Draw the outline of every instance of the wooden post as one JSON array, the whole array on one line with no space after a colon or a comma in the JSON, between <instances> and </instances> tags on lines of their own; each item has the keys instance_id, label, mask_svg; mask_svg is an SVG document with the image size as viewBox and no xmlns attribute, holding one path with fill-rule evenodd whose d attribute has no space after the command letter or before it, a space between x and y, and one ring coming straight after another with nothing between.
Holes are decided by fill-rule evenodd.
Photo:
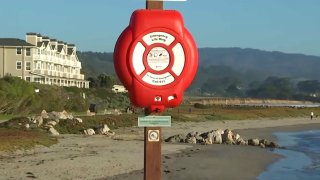
<instances>
[{"instance_id":1,"label":"wooden post","mask_svg":"<svg viewBox=\"0 0 320 180\"><path fill-rule=\"evenodd\" d=\"M161 128L159 127L145 127L144 130L144 180L160 180L161 178ZM146 9L157 9L162 10L163 8L163 2L162 0L158 1L150 0L146 0ZM159 132L159 141L149 141L149 132L155 132L153 131ZM149 114L146 109L145 115Z\"/></svg>"},{"instance_id":2,"label":"wooden post","mask_svg":"<svg viewBox=\"0 0 320 180\"><path fill-rule=\"evenodd\" d=\"M146 3L146 9L161 9L159 10L163 9L163 1L161 0L147 0Z\"/></svg>"},{"instance_id":3,"label":"wooden post","mask_svg":"<svg viewBox=\"0 0 320 180\"><path fill-rule=\"evenodd\" d=\"M160 180L161 178L161 128L159 127L145 127L144 132L144 180ZM154 131L156 130L160 131L159 132L159 142L152 142L148 141L148 136L150 131Z\"/></svg>"}]
</instances>

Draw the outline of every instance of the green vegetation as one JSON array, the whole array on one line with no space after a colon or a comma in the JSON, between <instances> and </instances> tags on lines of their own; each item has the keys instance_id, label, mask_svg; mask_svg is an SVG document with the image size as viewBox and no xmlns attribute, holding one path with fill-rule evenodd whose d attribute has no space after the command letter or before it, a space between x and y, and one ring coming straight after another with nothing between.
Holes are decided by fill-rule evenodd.
<instances>
[{"instance_id":1,"label":"green vegetation","mask_svg":"<svg viewBox=\"0 0 320 180\"><path fill-rule=\"evenodd\" d=\"M83 116L79 117L84 121L81 123L79 123L75 120L60 120L58 124L54 127L59 133L66 134L83 134L83 130L90 128L92 128L96 130L101 126L105 124L107 124L110 129L116 129L120 127L128 127L137 126L137 123L138 115L134 114L123 114L119 115L105 115L87 116Z\"/></svg>"},{"instance_id":2,"label":"green vegetation","mask_svg":"<svg viewBox=\"0 0 320 180\"><path fill-rule=\"evenodd\" d=\"M0 124L2 120L6 120L10 119L14 117L14 115L10 114L0 114Z\"/></svg>"},{"instance_id":3,"label":"green vegetation","mask_svg":"<svg viewBox=\"0 0 320 180\"><path fill-rule=\"evenodd\" d=\"M36 146L37 145L41 145L49 147L50 146L56 143L57 143L57 139L54 137L50 136L45 132L37 130L38 131L30 131L17 129L5 128L0 128L0 151L11 152L18 150L25 150L30 149Z\"/></svg>"},{"instance_id":4,"label":"green vegetation","mask_svg":"<svg viewBox=\"0 0 320 180\"><path fill-rule=\"evenodd\" d=\"M65 110L69 112L86 112L90 103L97 104L100 109L111 108L119 108L123 109L129 106L130 102L126 94L116 94L112 92L110 88L96 88L84 89L73 87L64 87L44 85L36 83L29 83L17 77L6 76L0 80L0 114L5 115L24 115L36 113L40 113L42 110L51 111L60 111ZM40 92L35 92L36 88Z\"/></svg>"},{"instance_id":5,"label":"green vegetation","mask_svg":"<svg viewBox=\"0 0 320 180\"><path fill-rule=\"evenodd\" d=\"M283 107L260 107L244 106L210 105L203 105L199 106L199 105L192 106L187 105L183 105L179 107L165 113L172 116L174 121L195 121L218 120L234 120L257 119L270 119L293 118L299 117L304 118L309 118L310 112L313 111L316 115L320 115L320 108L305 108Z\"/></svg>"},{"instance_id":6,"label":"green vegetation","mask_svg":"<svg viewBox=\"0 0 320 180\"><path fill-rule=\"evenodd\" d=\"M264 119L298 118L299 117L309 120L309 115L312 110L318 116L320 113L320 108L303 108L281 107L261 107L239 106L209 105L203 105L198 104L194 105L182 105L173 109L168 109L160 115L168 115L172 116L172 122L182 122L189 121L196 122L205 121L228 120ZM31 121L25 117L17 117L0 124L0 151L14 151L18 149L28 149L32 148L36 145L40 145L49 146L57 142L57 139L49 135L40 128L30 128L30 130L26 130L23 125ZM83 134L83 130L90 128L92 128L96 130L106 123L112 131L120 127L128 127L137 126L137 122L138 116L143 114L141 109L136 109L137 114L106 115L86 116L78 116L84 121L81 123L74 119L59 120L59 123L54 127L60 134ZM49 120L45 120L44 123Z\"/></svg>"}]
</instances>

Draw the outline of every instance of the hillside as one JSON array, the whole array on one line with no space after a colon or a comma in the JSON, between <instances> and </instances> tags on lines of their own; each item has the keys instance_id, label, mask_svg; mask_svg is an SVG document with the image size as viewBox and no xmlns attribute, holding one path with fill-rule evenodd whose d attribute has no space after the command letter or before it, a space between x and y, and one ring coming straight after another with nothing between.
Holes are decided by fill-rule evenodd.
<instances>
[{"instance_id":1,"label":"hillside","mask_svg":"<svg viewBox=\"0 0 320 180\"><path fill-rule=\"evenodd\" d=\"M219 65L230 67L236 71L248 74L254 74L255 77L264 78L268 76L277 76L304 79L315 79L320 80L320 72L318 67L320 67L320 57L301 54L291 54L273 51L273 52L254 49L230 48L199 48L199 59L200 67L208 67L212 65L221 66ZM112 53L86 52L78 52L78 55L83 67L86 77L96 76L102 73L113 74L115 73L113 65Z\"/></svg>"},{"instance_id":2,"label":"hillside","mask_svg":"<svg viewBox=\"0 0 320 180\"><path fill-rule=\"evenodd\" d=\"M320 72L318 67L320 67L320 57L301 54L291 54L273 51L274 52L264 51L255 49L227 48L199 48L199 56L200 66L205 67L212 65L222 65L231 67L236 70L242 72L259 74L261 77L274 76L288 77L292 78L305 79L315 79L320 80Z\"/></svg>"},{"instance_id":3,"label":"hillside","mask_svg":"<svg viewBox=\"0 0 320 180\"><path fill-rule=\"evenodd\" d=\"M320 72L317 67L320 67L320 57L300 54L291 54L279 52L271 52L254 49L230 48L199 48L199 67L196 77L188 91L197 91L197 89L205 90L206 92L213 93L217 95L224 95L227 88L232 91L239 89L243 89L241 95L238 92L232 93L237 96L243 96L244 91L249 88L250 85L257 85L269 77L273 77L288 78L294 86L300 81L313 80L320 80ZM101 73L115 75L112 53L84 52L78 52L79 59L82 63L83 71L87 77L96 77Z\"/></svg>"},{"instance_id":4,"label":"hillside","mask_svg":"<svg viewBox=\"0 0 320 180\"><path fill-rule=\"evenodd\" d=\"M107 74L115 74L113 63L113 53L108 53L90 52L77 52L78 57L79 59L82 63L82 68L83 72L87 78L90 77L96 77L100 74L106 73Z\"/></svg>"}]
</instances>

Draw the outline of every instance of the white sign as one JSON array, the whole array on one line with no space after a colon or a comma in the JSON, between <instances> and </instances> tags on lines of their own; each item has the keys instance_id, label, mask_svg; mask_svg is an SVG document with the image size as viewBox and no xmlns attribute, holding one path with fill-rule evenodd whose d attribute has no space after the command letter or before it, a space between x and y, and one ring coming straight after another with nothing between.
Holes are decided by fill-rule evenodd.
<instances>
[{"instance_id":1,"label":"white sign","mask_svg":"<svg viewBox=\"0 0 320 180\"><path fill-rule=\"evenodd\" d=\"M167 33L163 32L153 32L148 34L143 37L143 41L149 46L155 43L159 43L164 44L168 46L175 40L175 37Z\"/></svg>"},{"instance_id":2,"label":"white sign","mask_svg":"<svg viewBox=\"0 0 320 180\"><path fill-rule=\"evenodd\" d=\"M148 130L148 141L151 142L159 142L160 140L160 131L158 130Z\"/></svg>"},{"instance_id":3,"label":"white sign","mask_svg":"<svg viewBox=\"0 0 320 180\"><path fill-rule=\"evenodd\" d=\"M163 74L157 75L159 74L154 74L149 72L141 79L144 81L149 84L159 86L165 85L169 84L174 81L174 77L168 72Z\"/></svg>"},{"instance_id":4,"label":"white sign","mask_svg":"<svg viewBox=\"0 0 320 180\"><path fill-rule=\"evenodd\" d=\"M169 54L167 50L161 47L153 47L149 53L148 52L147 61L148 65L154 70L156 71L160 71L163 70L168 67L169 63L170 63L170 59Z\"/></svg>"}]
</instances>

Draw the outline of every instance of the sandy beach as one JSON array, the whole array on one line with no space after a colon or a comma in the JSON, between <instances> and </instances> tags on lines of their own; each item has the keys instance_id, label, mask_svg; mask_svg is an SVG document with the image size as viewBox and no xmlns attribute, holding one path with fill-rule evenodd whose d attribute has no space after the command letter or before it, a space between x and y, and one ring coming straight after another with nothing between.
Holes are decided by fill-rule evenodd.
<instances>
[{"instance_id":1,"label":"sandy beach","mask_svg":"<svg viewBox=\"0 0 320 180\"><path fill-rule=\"evenodd\" d=\"M12 153L6 153L0 152L0 169L1 179L25 179L29 178L46 179L143 179L143 128L133 127L131 128L123 128L116 130L116 134L115 140L105 136L97 135L93 136L73 135L59 135L59 143L49 147L40 147L27 151L20 151ZM224 145L205 145L174 144L162 143L162 179L229 179L233 178L240 179L255 179L268 165L276 160L279 156L266 149L248 146ZM185 134L191 131L205 132L214 129L231 129L238 133L245 138L263 138L275 140L271 133L275 132L288 131L298 131L312 129L320 129L320 120L311 120L307 118L291 118L293 119L253 120L212 121L204 122L181 122L173 123L171 128L163 128L163 138L180 133Z\"/></svg>"}]
</instances>

